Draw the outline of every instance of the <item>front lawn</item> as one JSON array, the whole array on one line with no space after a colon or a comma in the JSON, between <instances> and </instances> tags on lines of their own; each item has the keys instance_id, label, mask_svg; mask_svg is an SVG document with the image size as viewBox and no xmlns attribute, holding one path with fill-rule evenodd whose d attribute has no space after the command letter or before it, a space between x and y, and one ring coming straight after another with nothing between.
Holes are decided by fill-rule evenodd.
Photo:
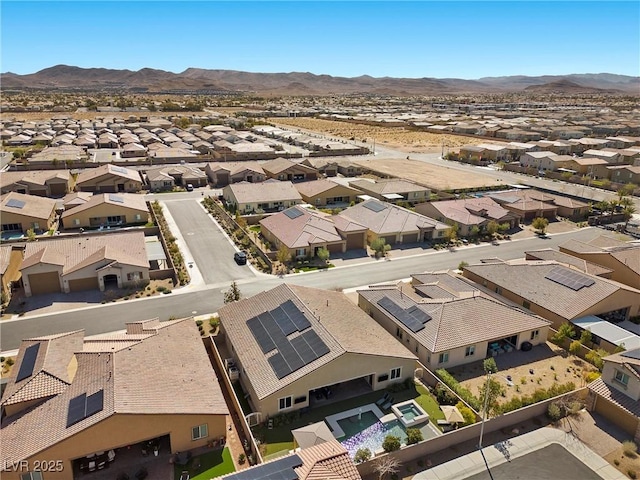
<instances>
[{"instance_id":1,"label":"front lawn","mask_svg":"<svg viewBox=\"0 0 640 480\"><path fill-rule=\"evenodd\" d=\"M193 457L189 462L187 466L174 465L175 480L179 480L182 472L188 469L191 480L207 480L221 476L235 471L235 467L229 450L226 446L223 450L218 449Z\"/></svg>"}]
</instances>

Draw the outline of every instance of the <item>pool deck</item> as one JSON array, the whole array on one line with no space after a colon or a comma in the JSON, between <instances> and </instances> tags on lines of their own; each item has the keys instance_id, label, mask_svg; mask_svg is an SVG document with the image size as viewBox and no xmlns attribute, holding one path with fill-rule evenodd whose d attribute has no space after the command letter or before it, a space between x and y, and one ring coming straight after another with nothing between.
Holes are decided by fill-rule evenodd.
<instances>
[{"instance_id":1,"label":"pool deck","mask_svg":"<svg viewBox=\"0 0 640 480\"><path fill-rule=\"evenodd\" d=\"M412 479L417 480L459 480L486 471L485 458L489 468L492 468L555 443L559 444L602 478L609 480L624 480L628 478L613 467L574 436L552 428L541 428L532 432L483 448L484 459L480 452L476 451L448 462L416 474Z\"/></svg>"}]
</instances>

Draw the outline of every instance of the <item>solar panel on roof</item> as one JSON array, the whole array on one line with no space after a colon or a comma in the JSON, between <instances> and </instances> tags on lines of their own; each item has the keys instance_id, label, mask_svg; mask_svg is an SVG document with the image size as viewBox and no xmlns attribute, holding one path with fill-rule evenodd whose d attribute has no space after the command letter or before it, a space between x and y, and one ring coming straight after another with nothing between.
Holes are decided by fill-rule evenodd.
<instances>
[{"instance_id":1,"label":"solar panel on roof","mask_svg":"<svg viewBox=\"0 0 640 480\"><path fill-rule=\"evenodd\" d=\"M291 455L286 457L241 471L225 477L228 480L296 480L299 478L294 469L300 467L303 463L298 455Z\"/></svg>"},{"instance_id":2,"label":"solar panel on roof","mask_svg":"<svg viewBox=\"0 0 640 480\"><path fill-rule=\"evenodd\" d=\"M377 303L393 316L405 326L414 333L415 333L425 328L424 325L431 317L420 309L414 306L404 309L387 296L383 296Z\"/></svg>"},{"instance_id":3,"label":"solar panel on roof","mask_svg":"<svg viewBox=\"0 0 640 480\"><path fill-rule=\"evenodd\" d=\"M6 206L9 207L21 209L26 205L26 202L21 200L11 198L7 201Z\"/></svg>"},{"instance_id":4,"label":"solar panel on roof","mask_svg":"<svg viewBox=\"0 0 640 480\"><path fill-rule=\"evenodd\" d=\"M296 208L291 208L283 211L284 214L291 219L295 219L303 215L303 212Z\"/></svg>"},{"instance_id":5,"label":"solar panel on roof","mask_svg":"<svg viewBox=\"0 0 640 480\"><path fill-rule=\"evenodd\" d=\"M281 354L278 353L268 359L268 361L278 379L281 379L291 373L291 370Z\"/></svg>"},{"instance_id":6,"label":"solar panel on roof","mask_svg":"<svg viewBox=\"0 0 640 480\"><path fill-rule=\"evenodd\" d=\"M409 314L418 321L423 324L429 321L432 317L427 313L418 307L414 305L407 310L408 315Z\"/></svg>"},{"instance_id":7,"label":"solar panel on roof","mask_svg":"<svg viewBox=\"0 0 640 480\"><path fill-rule=\"evenodd\" d=\"M289 300L280 306L284 310L297 328L297 330L301 332L310 327L311 325L309 321L305 316L303 312L290 300Z\"/></svg>"},{"instance_id":8,"label":"solar panel on roof","mask_svg":"<svg viewBox=\"0 0 640 480\"><path fill-rule=\"evenodd\" d=\"M36 360L39 350L40 345L41 344L37 343L30 346L25 350L18 374L15 381L18 382L31 376L32 376Z\"/></svg>"},{"instance_id":9,"label":"solar panel on roof","mask_svg":"<svg viewBox=\"0 0 640 480\"><path fill-rule=\"evenodd\" d=\"M275 345L271 338L266 331L260 321L256 316L246 321L248 327L250 330L261 349L263 353L267 353L275 349Z\"/></svg>"},{"instance_id":10,"label":"solar panel on roof","mask_svg":"<svg viewBox=\"0 0 640 480\"><path fill-rule=\"evenodd\" d=\"M91 395L86 398L86 407L85 418L95 414L103 410L104 394L104 390L101 389L97 392Z\"/></svg>"},{"instance_id":11,"label":"solar panel on roof","mask_svg":"<svg viewBox=\"0 0 640 480\"><path fill-rule=\"evenodd\" d=\"M563 267L556 267L546 274L545 278L576 291L586 287L592 286L595 282L594 280L586 276Z\"/></svg>"},{"instance_id":12,"label":"solar panel on roof","mask_svg":"<svg viewBox=\"0 0 640 480\"><path fill-rule=\"evenodd\" d=\"M109 197L108 197L110 201L118 203L124 203L124 198L120 196L112 194L109 194Z\"/></svg>"},{"instance_id":13,"label":"solar panel on roof","mask_svg":"<svg viewBox=\"0 0 640 480\"><path fill-rule=\"evenodd\" d=\"M287 336L296 331L297 331L297 327L292 321L284 310L278 307L278 308L270 312L276 323L280 328L285 336Z\"/></svg>"},{"instance_id":14,"label":"solar panel on roof","mask_svg":"<svg viewBox=\"0 0 640 480\"><path fill-rule=\"evenodd\" d=\"M127 174L128 173L127 169L126 169L122 167L116 166L112 166L112 171L123 174Z\"/></svg>"},{"instance_id":15,"label":"solar panel on roof","mask_svg":"<svg viewBox=\"0 0 640 480\"><path fill-rule=\"evenodd\" d=\"M317 356L318 358L330 352L330 350L323 340L322 340L314 330L307 330L302 335L311 348Z\"/></svg>"},{"instance_id":16,"label":"solar panel on roof","mask_svg":"<svg viewBox=\"0 0 640 480\"><path fill-rule=\"evenodd\" d=\"M376 213L378 213L382 211L386 208L386 206L380 202L374 201L370 201L363 204L364 207Z\"/></svg>"},{"instance_id":17,"label":"solar panel on roof","mask_svg":"<svg viewBox=\"0 0 640 480\"><path fill-rule=\"evenodd\" d=\"M637 348L637 349L621 352L620 355L629 358L633 358L639 360L640 360L640 348Z\"/></svg>"},{"instance_id":18,"label":"solar panel on roof","mask_svg":"<svg viewBox=\"0 0 640 480\"><path fill-rule=\"evenodd\" d=\"M67 428L77 423L85 418L86 404L86 394L82 394L73 398L69 402L67 420Z\"/></svg>"},{"instance_id":19,"label":"solar panel on roof","mask_svg":"<svg viewBox=\"0 0 640 480\"><path fill-rule=\"evenodd\" d=\"M291 340L292 345L305 363L305 365L315 360L317 356L311 348L306 341L303 336L299 336Z\"/></svg>"}]
</instances>

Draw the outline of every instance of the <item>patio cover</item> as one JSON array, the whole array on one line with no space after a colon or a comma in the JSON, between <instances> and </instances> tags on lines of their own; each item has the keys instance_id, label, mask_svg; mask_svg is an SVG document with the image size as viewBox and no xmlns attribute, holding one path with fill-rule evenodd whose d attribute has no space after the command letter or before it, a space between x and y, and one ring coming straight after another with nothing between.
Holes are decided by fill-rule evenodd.
<instances>
[{"instance_id":1,"label":"patio cover","mask_svg":"<svg viewBox=\"0 0 640 480\"><path fill-rule=\"evenodd\" d=\"M389 194L385 194L381 195L386 199L391 200L398 200L403 199L403 196L395 193L390 193Z\"/></svg>"},{"instance_id":2,"label":"patio cover","mask_svg":"<svg viewBox=\"0 0 640 480\"><path fill-rule=\"evenodd\" d=\"M312 446L324 443L330 440L334 440L335 438L326 423L322 421L302 427L292 431L297 446L303 449Z\"/></svg>"},{"instance_id":3,"label":"patio cover","mask_svg":"<svg viewBox=\"0 0 640 480\"><path fill-rule=\"evenodd\" d=\"M460 412L455 406L448 406L444 405L440 407L444 414L446 420L450 423L464 423L465 419Z\"/></svg>"}]
</instances>

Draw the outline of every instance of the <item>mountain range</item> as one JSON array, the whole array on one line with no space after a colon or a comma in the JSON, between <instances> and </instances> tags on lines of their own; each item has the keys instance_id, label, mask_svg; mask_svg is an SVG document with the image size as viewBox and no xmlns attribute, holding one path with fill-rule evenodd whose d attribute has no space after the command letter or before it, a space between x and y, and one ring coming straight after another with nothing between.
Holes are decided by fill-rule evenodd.
<instances>
[{"instance_id":1,"label":"mountain range","mask_svg":"<svg viewBox=\"0 0 640 480\"><path fill-rule=\"evenodd\" d=\"M15 90L36 89L41 90L110 91L158 93L165 92L200 93L223 92L242 92L266 95L315 95L348 94L429 95L475 93L507 93L511 92L577 94L623 94L640 95L640 77L604 73L594 74L576 74L557 76L518 76L486 77L475 80L448 78L404 78L360 76L348 78L302 72L278 73L257 73L229 70L190 68L180 73L148 68L136 71L99 68L85 68L63 65L57 65L32 74L20 75L9 72L0 74L0 84L3 90Z\"/></svg>"}]
</instances>

